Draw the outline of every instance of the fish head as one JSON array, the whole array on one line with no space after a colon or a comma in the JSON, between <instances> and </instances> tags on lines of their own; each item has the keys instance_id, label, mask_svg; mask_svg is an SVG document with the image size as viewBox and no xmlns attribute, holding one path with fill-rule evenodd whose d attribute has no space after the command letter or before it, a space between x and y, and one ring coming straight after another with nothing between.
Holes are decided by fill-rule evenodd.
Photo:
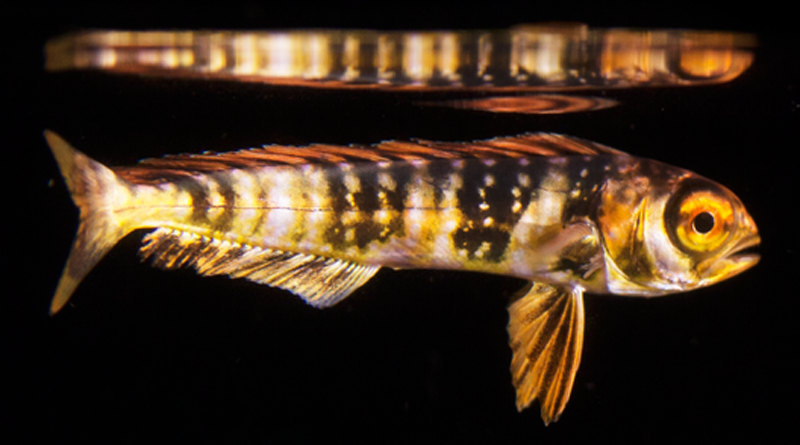
<instances>
[{"instance_id":1,"label":"fish head","mask_svg":"<svg viewBox=\"0 0 800 445\"><path fill-rule=\"evenodd\" d=\"M756 225L739 198L723 186L693 173L653 161L641 160L651 164L644 168L638 164L621 177L608 182L601 193L596 215L603 241L607 291L615 294L641 296L656 296L686 291L710 285L743 272L756 264L760 256L745 250L760 244L760 238Z\"/></svg>"}]
</instances>

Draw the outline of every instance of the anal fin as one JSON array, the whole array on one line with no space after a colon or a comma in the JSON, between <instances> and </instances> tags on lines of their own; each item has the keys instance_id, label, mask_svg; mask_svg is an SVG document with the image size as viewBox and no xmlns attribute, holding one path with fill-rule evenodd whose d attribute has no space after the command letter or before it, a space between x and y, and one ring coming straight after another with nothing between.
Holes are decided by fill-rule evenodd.
<instances>
[{"instance_id":1,"label":"anal fin","mask_svg":"<svg viewBox=\"0 0 800 445\"><path fill-rule=\"evenodd\" d=\"M187 232L160 228L147 235L140 252L143 259L152 258L153 265L165 269L192 267L204 276L225 275L235 278L244 278L258 283L281 288L297 294L309 304L318 308L329 307L339 302L365 283L379 270L378 266L364 265L342 260L307 254L287 252L247 245L201 236Z\"/></svg>"},{"instance_id":2,"label":"anal fin","mask_svg":"<svg viewBox=\"0 0 800 445\"><path fill-rule=\"evenodd\" d=\"M541 406L541 415L546 425L557 420L563 411L570 396L575 376L579 366L583 342L584 322L583 291L580 287L570 288L555 287L547 284L534 283L527 293L509 306L510 319L508 329L513 356L511 367L512 377L517 393L517 408L521 411L538 399Z\"/></svg>"}]
</instances>

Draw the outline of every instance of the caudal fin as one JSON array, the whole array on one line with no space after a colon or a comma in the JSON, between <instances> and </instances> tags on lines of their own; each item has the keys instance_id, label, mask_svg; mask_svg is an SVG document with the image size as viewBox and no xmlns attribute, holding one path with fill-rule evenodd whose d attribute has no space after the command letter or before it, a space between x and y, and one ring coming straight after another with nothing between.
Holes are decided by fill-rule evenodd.
<instances>
[{"instance_id":1,"label":"caudal fin","mask_svg":"<svg viewBox=\"0 0 800 445\"><path fill-rule=\"evenodd\" d=\"M114 216L114 197L121 192L127 192L128 185L116 176L114 172L75 149L63 139L52 131L45 130L44 135L54 155L73 200L80 211L80 224L68 259L57 287L50 308L51 315L57 313L67 302L80 282L109 250L132 229L120 224Z\"/></svg>"}]
</instances>

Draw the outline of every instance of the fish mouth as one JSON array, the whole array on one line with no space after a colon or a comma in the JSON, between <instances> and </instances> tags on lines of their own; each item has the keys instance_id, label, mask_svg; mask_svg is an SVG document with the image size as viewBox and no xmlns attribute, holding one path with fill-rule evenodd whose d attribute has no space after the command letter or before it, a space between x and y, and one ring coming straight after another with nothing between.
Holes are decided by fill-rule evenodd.
<instances>
[{"instance_id":1,"label":"fish mouth","mask_svg":"<svg viewBox=\"0 0 800 445\"><path fill-rule=\"evenodd\" d=\"M760 259L760 255L754 251L760 244L761 239L757 233L744 238L722 257L715 260L704 275L707 277L700 281L700 287L707 286L739 274L756 265Z\"/></svg>"},{"instance_id":2,"label":"fish mouth","mask_svg":"<svg viewBox=\"0 0 800 445\"><path fill-rule=\"evenodd\" d=\"M760 259L760 255L754 251L760 244L761 239L759 235L754 235L744 239L735 246L728 255L729 259L739 262L752 262L752 266Z\"/></svg>"}]
</instances>

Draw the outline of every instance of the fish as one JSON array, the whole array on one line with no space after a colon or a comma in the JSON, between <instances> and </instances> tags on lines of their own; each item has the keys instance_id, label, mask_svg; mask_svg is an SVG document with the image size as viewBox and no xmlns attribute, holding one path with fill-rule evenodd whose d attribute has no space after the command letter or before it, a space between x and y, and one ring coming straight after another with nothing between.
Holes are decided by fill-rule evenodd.
<instances>
[{"instance_id":1,"label":"fish","mask_svg":"<svg viewBox=\"0 0 800 445\"><path fill-rule=\"evenodd\" d=\"M707 85L730 82L751 66L756 38L749 34L715 31L655 29L591 28L585 24L552 22L520 25L508 29L478 30L377 31L360 29L280 30L276 31L198 30L158 31L92 30L66 34L49 40L45 48L45 69L52 72L81 69L173 77L226 78L246 82L325 88L411 90L548 91L570 89L601 89L667 85Z\"/></svg>"},{"instance_id":2,"label":"fish","mask_svg":"<svg viewBox=\"0 0 800 445\"><path fill-rule=\"evenodd\" d=\"M79 227L50 307L51 315L61 310L90 271L117 242L135 229L153 229L143 239L139 255L161 269L194 268L199 275L241 278L291 292L315 308L328 308L348 297L383 268L456 270L518 277L529 283L510 303L507 330L512 351L511 374L520 412L537 401L545 425L559 420L569 400L582 353L585 321L584 294L655 297L698 289L728 279L754 266L761 257L752 250L761 243L758 229L739 198L722 185L687 170L629 154L595 142L554 133L531 133L466 142L386 141L368 146L312 144L304 147L272 145L225 153L182 154L144 160L132 166L108 168L82 153L48 129L43 133L80 215Z\"/></svg>"},{"instance_id":3,"label":"fish","mask_svg":"<svg viewBox=\"0 0 800 445\"><path fill-rule=\"evenodd\" d=\"M450 30L388 31L335 29L263 31L208 30L152 31L94 30L66 34L49 40L45 48L45 69L50 72L85 70L175 78L218 80L323 89L434 93L479 94L477 99L418 101L419 105L435 105L497 113L540 114L559 114L598 110L617 105L610 98L559 94L645 87L715 85L735 80L753 64L756 41L753 35L718 31L593 28L581 23L537 23L496 30Z\"/></svg>"}]
</instances>

